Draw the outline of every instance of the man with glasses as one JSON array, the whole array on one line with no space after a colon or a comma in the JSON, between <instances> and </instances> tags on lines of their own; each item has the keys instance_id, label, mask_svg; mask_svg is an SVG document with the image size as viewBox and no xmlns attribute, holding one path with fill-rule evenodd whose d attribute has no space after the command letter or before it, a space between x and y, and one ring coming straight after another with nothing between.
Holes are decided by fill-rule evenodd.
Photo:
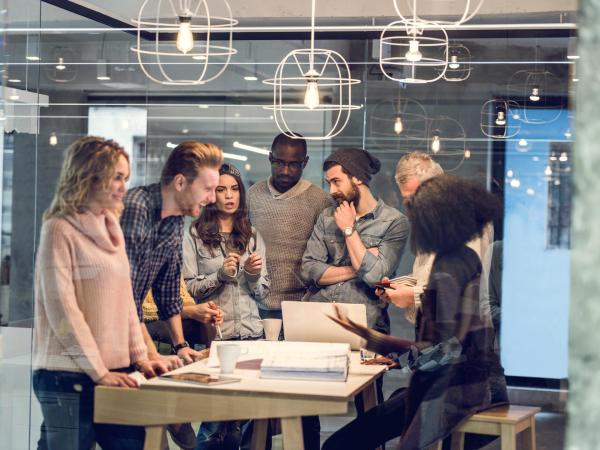
<instances>
[{"instance_id":1,"label":"man with glasses","mask_svg":"<svg viewBox=\"0 0 600 450\"><path fill-rule=\"evenodd\" d=\"M301 177L308 161L306 140L300 135L295 133L295 140L283 134L276 136L272 144L269 159L271 166L271 178L254 184L249 190L247 196L250 220L265 240L267 267L271 280L270 296L258 305L261 318L282 318L281 302L290 300L295 301L301 300L305 293L305 286L300 277L300 265L305 248L319 214L330 204L329 196L321 189ZM318 417L303 417L303 424L305 448L309 450L318 450L320 446L320 426ZM244 449L248 445L251 435L251 426L244 434Z\"/></svg>"},{"instance_id":2,"label":"man with glasses","mask_svg":"<svg viewBox=\"0 0 600 450\"><path fill-rule=\"evenodd\" d=\"M262 318L281 318L281 302L291 300L300 301L305 293L305 286L300 277L300 264L306 245L318 216L330 203L329 196L321 189L302 177L303 171L308 161L306 141L299 134L297 140L280 133L273 141L269 158L271 166L271 177L255 184L248 190L248 204L250 220L265 240L267 266L271 281L271 291L269 296L264 302L259 304L259 311Z\"/></svg>"}]
</instances>

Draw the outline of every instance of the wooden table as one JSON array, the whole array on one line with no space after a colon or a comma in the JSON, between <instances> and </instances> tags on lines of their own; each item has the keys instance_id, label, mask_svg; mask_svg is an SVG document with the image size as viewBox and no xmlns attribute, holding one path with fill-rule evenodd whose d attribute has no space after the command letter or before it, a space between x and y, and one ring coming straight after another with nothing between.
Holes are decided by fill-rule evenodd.
<instances>
[{"instance_id":1,"label":"wooden table","mask_svg":"<svg viewBox=\"0 0 600 450\"><path fill-rule=\"evenodd\" d=\"M162 450L167 424L192 422L255 419L252 446L253 450L265 449L268 420L272 418L281 418L284 450L304 450L301 416L324 415L342 415L348 412L349 403L355 395L362 394L366 411L376 404L375 381L386 371L384 366L361 366L357 352L352 352L350 372L346 382L297 381L293 380L268 380L259 378L259 371L236 369L233 376L242 378L242 382L212 386L196 386L155 379L138 389L128 389L97 386L95 392L94 421L98 423L105 423L144 426L146 430L145 450ZM200 361L177 371L190 371L207 372L206 361Z\"/></svg>"}]
</instances>

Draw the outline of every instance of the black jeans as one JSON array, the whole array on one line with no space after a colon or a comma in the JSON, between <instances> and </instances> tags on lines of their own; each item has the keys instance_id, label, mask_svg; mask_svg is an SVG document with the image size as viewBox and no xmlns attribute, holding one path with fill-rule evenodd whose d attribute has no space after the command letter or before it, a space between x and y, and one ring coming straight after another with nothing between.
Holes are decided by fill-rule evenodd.
<instances>
[{"instance_id":1,"label":"black jeans","mask_svg":"<svg viewBox=\"0 0 600 450\"><path fill-rule=\"evenodd\" d=\"M327 439L323 445L323 450L345 449L367 450L371 450L400 435L404 426L404 412L406 404L406 389L395 391L388 400L381 404L376 406L358 417L340 429Z\"/></svg>"},{"instance_id":2,"label":"black jeans","mask_svg":"<svg viewBox=\"0 0 600 450\"><path fill-rule=\"evenodd\" d=\"M96 441L104 450L142 450L144 445L145 431L143 427L102 424L93 424L94 390L95 384L87 375L80 373L42 370L33 371L33 388L42 410L44 420L41 426L41 435L38 444L38 450L90 450Z\"/></svg>"}]
</instances>

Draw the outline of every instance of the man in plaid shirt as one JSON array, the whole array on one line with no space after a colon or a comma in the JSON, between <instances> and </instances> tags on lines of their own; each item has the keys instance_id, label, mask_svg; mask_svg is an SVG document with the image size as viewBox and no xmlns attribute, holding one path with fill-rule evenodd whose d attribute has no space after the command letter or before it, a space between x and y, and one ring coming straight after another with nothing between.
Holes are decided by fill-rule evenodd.
<instances>
[{"instance_id":1,"label":"man in plaid shirt","mask_svg":"<svg viewBox=\"0 0 600 450\"><path fill-rule=\"evenodd\" d=\"M222 151L215 145L188 141L180 144L172 151L163 169L160 183L139 187L129 190L124 200L125 208L121 217L121 222L130 264L134 297L150 359L162 360L169 369L180 366L182 360L189 364L200 355L190 347L183 337L181 316L182 304L180 297L180 285L184 215L198 217L202 207L215 201L215 191L219 178L218 170L223 161ZM151 288L161 319L166 321L177 357L163 357L158 353L143 321L142 306L145 296ZM212 316L216 319L221 316L219 309L212 309Z\"/></svg>"}]
</instances>

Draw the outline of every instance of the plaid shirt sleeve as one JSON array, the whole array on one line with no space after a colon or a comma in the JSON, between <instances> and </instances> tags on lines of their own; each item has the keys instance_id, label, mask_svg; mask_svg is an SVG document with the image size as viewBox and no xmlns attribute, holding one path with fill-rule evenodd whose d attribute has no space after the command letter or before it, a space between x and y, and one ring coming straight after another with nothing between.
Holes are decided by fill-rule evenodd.
<instances>
[{"instance_id":1,"label":"plaid shirt sleeve","mask_svg":"<svg viewBox=\"0 0 600 450\"><path fill-rule=\"evenodd\" d=\"M166 260L161 269L152 286L152 290L159 312L160 319L165 320L180 313L183 308L180 292L181 284L181 271L182 255L181 251L175 252Z\"/></svg>"},{"instance_id":2,"label":"plaid shirt sleeve","mask_svg":"<svg viewBox=\"0 0 600 450\"><path fill-rule=\"evenodd\" d=\"M144 294L141 292L140 283L143 278L142 274L143 264L142 266L144 242L150 233L148 215L147 209L143 203L130 198L130 201L126 201L126 206L122 214L120 221L125 240L125 245L130 267L133 292L137 310L140 321L143 319L142 306Z\"/></svg>"}]
</instances>

